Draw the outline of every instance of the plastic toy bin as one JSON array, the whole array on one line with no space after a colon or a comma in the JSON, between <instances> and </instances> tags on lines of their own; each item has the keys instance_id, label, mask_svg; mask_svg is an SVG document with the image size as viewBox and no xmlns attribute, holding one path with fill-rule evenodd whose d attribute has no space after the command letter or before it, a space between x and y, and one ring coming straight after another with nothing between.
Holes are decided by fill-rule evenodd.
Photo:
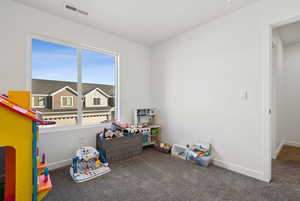
<instances>
[{"instance_id":1,"label":"plastic toy bin","mask_svg":"<svg viewBox=\"0 0 300 201\"><path fill-rule=\"evenodd\" d=\"M212 155L208 156L199 156L194 159L194 160L196 163L197 164L202 167L208 167L212 160Z\"/></svg>"},{"instance_id":2,"label":"plastic toy bin","mask_svg":"<svg viewBox=\"0 0 300 201\"><path fill-rule=\"evenodd\" d=\"M172 155L183 159L186 160L187 152L187 148L184 146L176 144L175 143L172 147L171 152Z\"/></svg>"}]
</instances>

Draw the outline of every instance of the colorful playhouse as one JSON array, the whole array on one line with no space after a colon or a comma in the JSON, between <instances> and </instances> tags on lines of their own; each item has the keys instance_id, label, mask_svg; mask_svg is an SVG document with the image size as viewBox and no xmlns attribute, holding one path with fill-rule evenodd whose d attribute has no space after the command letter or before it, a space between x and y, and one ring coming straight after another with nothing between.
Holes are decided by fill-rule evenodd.
<instances>
[{"instance_id":1,"label":"colorful playhouse","mask_svg":"<svg viewBox=\"0 0 300 201\"><path fill-rule=\"evenodd\" d=\"M0 136L0 147L4 147L4 196L3 201L40 201L50 191L52 187L50 178L48 174L48 170L46 167L45 157L44 153L41 160L39 160L39 149L38 144L39 134L37 124L46 124L46 122L38 119L36 113L30 110L30 92L20 91L9 91L8 97L0 95L0 125L1 129Z\"/></svg>"}]
</instances>

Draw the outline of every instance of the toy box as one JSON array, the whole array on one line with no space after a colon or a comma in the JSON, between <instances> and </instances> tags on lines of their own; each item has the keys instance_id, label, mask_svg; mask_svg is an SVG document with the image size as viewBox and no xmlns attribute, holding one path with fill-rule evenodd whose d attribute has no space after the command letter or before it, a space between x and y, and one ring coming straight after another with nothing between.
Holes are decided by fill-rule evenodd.
<instances>
[{"instance_id":1,"label":"toy box","mask_svg":"<svg viewBox=\"0 0 300 201\"><path fill-rule=\"evenodd\" d=\"M186 160L188 148L184 146L176 144L175 143L172 147L171 152L172 155L180 158Z\"/></svg>"},{"instance_id":2,"label":"toy box","mask_svg":"<svg viewBox=\"0 0 300 201\"><path fill-rule=\"evenodd\" d=\"M195 163L202 167L208 167L212 160L212 155L208 155L210 156L200 156L196 157L194 161L197 162Z\"/></svg>"}]
</instances>

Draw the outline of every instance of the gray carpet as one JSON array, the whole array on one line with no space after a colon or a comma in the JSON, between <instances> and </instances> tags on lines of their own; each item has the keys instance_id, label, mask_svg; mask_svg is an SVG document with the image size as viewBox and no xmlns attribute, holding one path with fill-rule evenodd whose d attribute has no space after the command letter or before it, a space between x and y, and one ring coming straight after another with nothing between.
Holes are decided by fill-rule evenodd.
<instances>
[{"instance_id":1,"label":"gray carpet","mask_svg":"<svg viewBox=\"0 0 300 201\"><path fill-rule=\"evenodd\" d=\"M213 166L206 168L202 168L192 163L157 152L151 149L146 149L143 154L132 158L112 163L111 165L112 171L106 175L84 183L77 184L72 181L70 177L67 169L62 169L51 172L51 176L53 184L53 189L44 200L46 201L143 201L141 200L150 201L300 201L300 184L279 184L275 183L269 184L220 168Z\"/></svg>"}]
</instances>

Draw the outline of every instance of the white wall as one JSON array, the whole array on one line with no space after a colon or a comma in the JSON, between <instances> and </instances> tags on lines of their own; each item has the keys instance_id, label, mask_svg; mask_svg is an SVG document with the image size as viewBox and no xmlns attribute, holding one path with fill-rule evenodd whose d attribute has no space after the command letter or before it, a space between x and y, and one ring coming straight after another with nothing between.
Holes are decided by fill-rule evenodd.
<instances>
[{"instance_id":1,"label":"white wall","mask_svg":"<svg viewBox=\"0 0 300 201\"><path fill-rule=\"evenodd\" d=\"M265 43L267 38L265 33L267 25L300 15L300 0L263 0L224 17L180 35L158 46L153 49L151 74L153 81L152 93L153 103L159 110L159 121L162 125L163 139L170 143L187 144L203 138L211 138L214 147L216 164L265 181L269 180L269 169L265 159L268 148L263 146L266 139L265 128L263 124L265 115L264 110L264 84L266 64L267 57ZM246 90L248 94L248 100L242 100L241 96Z\"/></svg>"},{"instance_id":2,"label":"white wall","mask_svg":"<svg viewBox=\"0 0 300 201\"><path fill-rule=\"evenodd\" d=\"M22 5L9 0L0 0L0 45L1 43L0 53L1 57L0 62L0 93L5 93L9 90L29 90L30 70L26 68L29 57L29 51L28 38L30 34L37 34L69 42L88 45L102 49L120 53L120 88L121 120L127 122L132 120L134 108L148 106L150 102L150 75L150 49L146 47L94 29L57 17L48 14ZM87 142L93 145L95 141L95 132L97 128L84 130L63 131L54 133L44 133L41 138L42 148L48 155L50 163L70 159L76 148L79 148L79 135L87 136Z\"/></svg>"},{"instance_id":3,"label":"white wall","mask_svg":"<svg viewBox=\"0 0 300 201\"><path fill-rule=\"evenodd\" d=\"M285 108L284 113L282 118L285 123L282 127L279 134L281 140L285 143L297 146L300 146L300 105L299 107L300 99L300 78L299 80L300 74L300 43L296 43L288 46L284 46L284 65L283 76L285 81L284 86L281 90L281 93L284 94L285 100L284 104Z\"/></svg>"}]
</instances>

